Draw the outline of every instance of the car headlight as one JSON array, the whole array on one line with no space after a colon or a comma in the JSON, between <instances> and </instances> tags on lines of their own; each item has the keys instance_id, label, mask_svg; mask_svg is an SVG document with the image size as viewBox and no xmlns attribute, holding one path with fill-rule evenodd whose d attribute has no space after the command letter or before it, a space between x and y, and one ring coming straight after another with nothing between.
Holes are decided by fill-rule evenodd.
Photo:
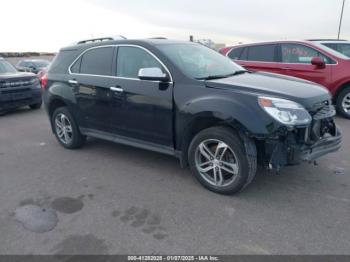
<instances>
[{"instance_id":1,"label":"car headlight","mask_svg":"<svg viewBox=\"0 0 350 262\"><path fill-rule=\"evenodd\" d=\"M282 124L295 126L296 125L306 125L312 122L312 118L305 108L301 105L295 102L288 100L279 98L267 97L259 97L258 100L260 106L271 116Z\"/></svg>"}]
</instances>

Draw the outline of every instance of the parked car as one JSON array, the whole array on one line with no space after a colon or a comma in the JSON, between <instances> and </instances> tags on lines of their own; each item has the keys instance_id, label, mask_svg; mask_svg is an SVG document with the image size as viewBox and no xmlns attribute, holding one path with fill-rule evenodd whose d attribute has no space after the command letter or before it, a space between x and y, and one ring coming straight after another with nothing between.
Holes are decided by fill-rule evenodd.
<instances>
[{"instance_id":1,"label":"parked car","mask_svg":"<svg viewBox=\"0 0 350 262\"><path fill-rule=\"evenodd\" d=\"M16 66L17 70L21 72L31 72L36 74L42 70L46 70L50 63L50 62L46 60L38 59L32 59L28 60L20 60Z\"/></svg>"},{"instance_id":2,"label":"parked car","mask_svg":"<svg viewBox=\"0 0 350 262\"><path fill-rule=\"evenodd\" d=\"M183 167L189 165L199 182L212 191L224 194L232 194L246 187L253 179L256 173L257 162L271 169L278 169L284 166L297 164L303 161L312 161L326 154L337 151L341 145L341 134L334 121L335 112L329 92L321 86L304 80L266 73L251 73L215 51L196 43L154 39L132 40L107 41L71 46L61 49L42 81L44 102L50 121L52 130L60 144L65 148L72 149L82 146L88 136L94 137L163 153L178 157Z\"/></svg>"},{"instance_id":3,"label":"parked car","mask_svg":"<svg viewBox=\"0 0 350 262\"><path fill-rule=\"evenodd\" d=\"M2 58L0 58L0 113L2 114L10 110L20 107L25 106L29 106L33 109L40 109L42 102L41 89L38 77L32 73L28 73L18 72L10 63L6 61Z\"/></svg>"},{"instance_id":4,"label":"parked car","mask_svg":"<svg viewBox=\"0 0 350 262\"><path fill-rule=\"evenodd\" d=\"M309 40L320 44L321 44L330 48L341 53L346 56L350 58L350 41L345 40L341 40L323 39L316 39L312 40Z\"/></svg>"},{"instance_id":5,"label":"parked car","mask_svg":"<svg viewBox=\"0 0 350 262\"><path fill-rule=\"evenodd\" d=\"M270 42L236 46L220 50L221 53L229 57L239 64L252 71L263 71L296 77L315 82L324 86L330 91L333 96L333 102L336 106L339 113L345 117L350 119L350 58L319 43L312 41L281 41L277 42Z\"/></svg>"}]
</instances>

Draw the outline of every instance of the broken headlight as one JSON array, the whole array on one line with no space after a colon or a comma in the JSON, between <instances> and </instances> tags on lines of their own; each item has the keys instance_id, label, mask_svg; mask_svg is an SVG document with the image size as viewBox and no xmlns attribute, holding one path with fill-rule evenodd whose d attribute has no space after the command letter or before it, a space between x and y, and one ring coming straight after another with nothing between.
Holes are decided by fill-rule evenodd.
<instances>
[{"instance_id":1,"label":"broken headlight","mask_svg":"<svg viewBox=\"0 0 350 262\"><path fill-rule=\"evenodd\" d=\"M312 118L305 108L301 105L295 102L288 100L279 98L267 97L259 97L258 100L259 104L268 114L281 123L287 125L306 125L312 122Z\"/></svg>"}]
</instances>

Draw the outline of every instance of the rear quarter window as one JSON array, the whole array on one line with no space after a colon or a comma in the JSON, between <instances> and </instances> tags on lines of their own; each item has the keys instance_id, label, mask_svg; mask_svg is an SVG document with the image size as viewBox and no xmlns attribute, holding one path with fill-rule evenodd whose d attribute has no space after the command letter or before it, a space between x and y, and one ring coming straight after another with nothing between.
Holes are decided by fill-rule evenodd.
<instances>
[{"instance_id":1,"label":"rear quarter window","mask_svg":"<svg viewBox=\"0 0 350 262\"><path fill-rule=\"evenodd\" d=\"M58 74L63 74L68 73L68 69L71 64L77 58L78 54L78 50L61 50L54 59L49 69L50 74L51 73Z\"/></svg>"},{"instance_id":2,"label":"rear quarter window","mask_svg":"<svg viewBox=\"0 0 350 262\"><path fill-rule=\"evenodd\" d=\"M243 51L243 47L239 47L241 48L235 48L230 51L228 55L228 57L234 60L239 60L242 52Z\"/></svg>"}]
</instances>

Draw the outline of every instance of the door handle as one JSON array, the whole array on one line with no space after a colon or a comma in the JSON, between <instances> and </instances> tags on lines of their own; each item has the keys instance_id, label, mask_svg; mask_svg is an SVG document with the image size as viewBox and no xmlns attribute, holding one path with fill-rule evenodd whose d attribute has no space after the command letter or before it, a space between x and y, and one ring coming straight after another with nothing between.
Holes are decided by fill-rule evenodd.
<instances>
[{"instance_id":1,"label":"door handle","mask_svg":"<svg viewBox=\"0 0 350 262\"><path fill-rule=\"evenodd\" d=\"M79 84L78 81L74 80L68 80L68 83L72 85L78 85Z\"/></svg>"},{"instance_id":2,"label":"door handle","mask_svg":"<svg viewBox=\"0 0 350 262\"><path fill-rule=\"evenodd\" d=\"M120 87L110 87L110 89L111 91L121 93L125 91Z\"/></svg>"},{"instance_id":3,"label":"door handle","mask_svg":"<svg viewBox=\"0 0 350 262\"><path fill-rule=\"evenodd\" d=\"M283 67L282 70L290 70L292 68L287 67Z\"/></svg>"}]
</instances>

